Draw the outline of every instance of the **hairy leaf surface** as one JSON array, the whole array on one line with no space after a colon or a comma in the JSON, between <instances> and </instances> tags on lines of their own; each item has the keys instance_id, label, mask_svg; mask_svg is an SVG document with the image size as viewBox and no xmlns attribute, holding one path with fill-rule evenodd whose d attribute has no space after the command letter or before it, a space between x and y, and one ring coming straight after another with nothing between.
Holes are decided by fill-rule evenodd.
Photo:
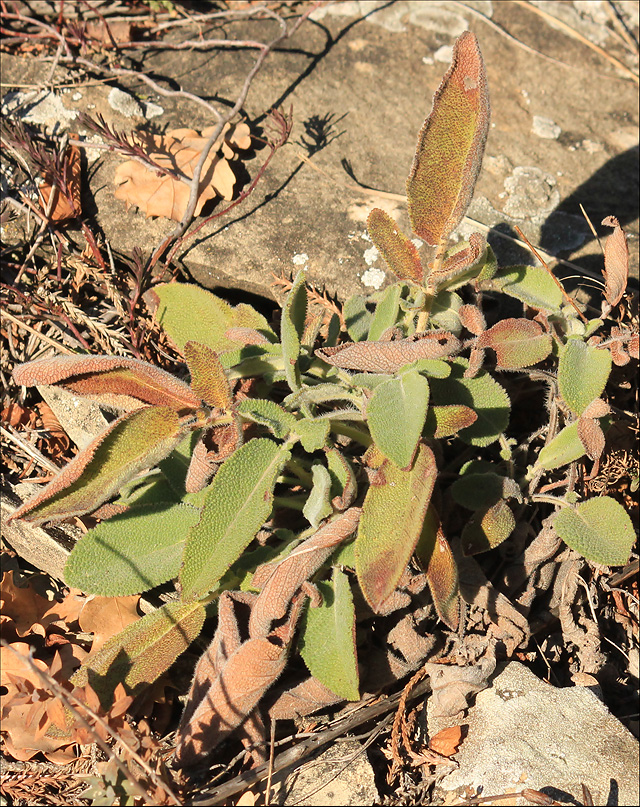
<instances>
[{"instance_id":1,"label":"hairy leaf surface","mask_svg":"<svg viewBox=\"0 0 640 807\"><path fill-rule=\"evenodd\" d=\"M299 271L283 306L281 318L281 337L285 376L288 384L292 391L298 390L301 384L300 373L298 362L307 309L307 296L304 271Z\"/></svg>"},{"instance_id":2,"label":"hairy leaf surface","mask_svg":"<svg viewBox=\"0 0 640 807\"><path fill-rule=\"evenodd\" d=\"M373 440L384 455L401 468L407 468L412 460L424 425L429 399L429 382L415 370L394 377L376 387L367 406L367 420Z\"/></svg>"},{"instance_id":3,"label":"hairy leaf surface","mask_svg":"<svg viewBox=\"0 0 640 807\"><path fill-rule=\"evenodd\" d=\"M480 335L476 343L477 348L492 348L496 354L498 366L505 369L515 369L532 366L545 359L551 351L552 341L550 334L544 333L538 322L521 318L508 318L501 321Z\"/></svg>"},{"instance_id":4,"label":"hairy leaf surface","mask_svg":"<svg viewBox=\"0 0 640 807\"><path fill-rule=\"evenodd\" d=\"M199 509L183 504L134 504L128 511L101 523L86 533L74 547L67 561L64 574L66 583L87 593L108 597L122 596L144 592L178 576L185 542L190 530L198 520L200 513Z\"/></svg>"},{"instance_id":5,"label":"hairy leaf surface","mask_svg":"<svg viewBox=\"0 0 640 807\"><path fill-rule=\"evenodd\" d=\"M436 359L455 354L461 349L461 343L453 334L443 331L434 331L415 335L411 338L382 342L365 341L354 343L347 343L331 348L322 348L315 351L316 355L327 363L340 368L375 373L395 373L403 366L422 358Z\"/></svg>"},{"instance_id":6,"label":"hairy leaf surface","mask_svg":"<svg viewBox=\"0 0 640 807\"><path fill-rule=\"evenodd\" d=\"M426 573L428 583L438 615L447 626L453 630L457 630L459 622L459 593L457 565L445 536L440 525L440 519L432 504L430 504L416 549L416 558L420 567Z\"/></svg>"},{"instance_id":7,"label":"hairy leaf surface","mask_svg":"<svg viewBox=\"0 0 640 807\"><path fill-rule=\"evenodd\" d=\"M184 354L191 377L191 389L209 406L227 410L231 408L233 401L229 383L217 353L207 346L190 340L184 347Z\"/></svg>"},{"instance_id":8,"label":"hairy leaf surface","mask_svg":"<svg viewBox=\"0 0 640 807\"><path fill-rule=\"evenodd\" d=\"M536 466L547 470L551 470L573 462L583 456L586 451L584 446L578 435L578 421L564 427L546 446L541 449L537 459Z\"/></svg>"},{"instance_id":9,"label":"hairy leaf surface","mask_svg":"<svg viewBox=\"0 0 640 807\"><path fill-rule=\"evenodd\" d=\"M550 274L541 266L516 265L500 269L490 282L491 286L517 299L531 307L551 313L560 313L564 300L562 292Z\"/></svg>"},{"instance_id":10,"label":"hairy leaf surface","mask_svg":"<svg viewBox=\"0 0 640 807\"><path fill-rule=\"evenodd\" d=\"M271 400L266 399L246 398L238 404L236 410L239 415L267 428L279 439L285 439L296 424L296 420L293 414L289 412Z\"/></svg>"},{"instance_id":11,"label":"hairy leaf surface","mask_svg":"<svg viewBox=\"0 0 640 807\"><path fill-rule=\"evenodd\" d=\"M169 667L200 633L205 617L205 608L199 603L187 603L176 601L166 604L126 627L122 632L108 640L96 654L91 654L74 674L71 681L79 687L90 683L100 697L102 705L106 708L110 705L113 693L118 683L123 683L131 693L137 694L154 681Z\"/></svg>"},{"instance_id":12,"label":"hairy leaf surface","mask_svg":"<svg viewBox=\"0 0 640 807\"><path fill-rule=\"evenodd\" d=\"M179 578L182 588L182 595L185 600L198 599L214 589L223 575L246 548L271 512L274 487L277 477L290 456L290 452L267 438L251 439L223 463L210 485L200 520L192 530L185 547L184 559Z\"/></svg>"},{"instance_id":13,"label":"hairy leaf surface","mask_svg":"<svg viewBox=\"0 0 640 807\"><path fill-rule=\"evenodd\" d=\"M475 513L463 529L461 539L464 555L471 555L486 551L497 546L509 537L516 524L512 509L505 500L500 500L496 504Z\"/></svg>"},{"instance_id":14,"label":"hairy leaf surface","mask_svg":"<svg viewBox=\"0 0 640 807\"><path fill-rule=\"evenodd\" d=\"M478 416L475 411L469 407L464 405L455 405L438 405L429 407L425 423L426 433L431 436L437 439L454 435L476 422Z\"/></svg>"},{"instance_id":15,"label":"hairy leaf surface","mask_svg":"<svg viewBox=\"0 0 640 807\"><path fill-rule=\"evenodd\" d=\"M115 356L99 355L83 356L59 355L20 365L14 369L13 374L16 383L28 386L44 384L60 386L79 395L98 396L106 404L127 408L131 399L152 405L167 406L179 411L200 407L200 400L188 386L168 373L144 361Z\"/></svg>"},{"instance_id":16,"label":"hairy leaf surface","mask_svg":"<svg viewBox=\"0 0 640 807\"><path fill-rule=\"evenodd\" d=\"M194 284L175 283L159 284L145 294L145 299L155 313L156 319L179 350L183 352L186 342L191 341L206 345L218 353L238 348L238 342L227 337L225 332L230 328L238 327L254 329L265 335L274 335L265 318L249 305L242 303L235 307L208 291Z\"/></svg>"},{"instance_id":17,"label":"hairy leaf surface","mask_svg":"<svg viewBox=\"0 0 640 807\"><path fill-rule=\"evenodd\" d=\"M303 514L313 528L317 528L322 520L328 517L333 511L330 500L331 492L331 478L326 467L320 463L314 463L311 468L313 481L313 485L303 509Z\"/></svg>"},{"instance_id":18,"label":"hairy leaf surface","mask_svg":"<svg viewBox=\"0 0 640 807\"><path fill-rule=\"evenodd\" d=\"M91 512L118 492L120 488L140 471L152 466L169 454L185 435L174 409L167 407L146 407L121 417L112 423L108 430L87 445L40 493L17 509L11 518L26 518L37 523L50 520L66 518Z\"/></svg>"},{"instance_id":19,"label":"hairy leaf surface","mask_svg":"<svg viewBox=\"0 0 640 807\"><path fill-rule=\"evenodd\" d=\"M485 371L481 371L473 378L464 378L464 372L469 363L461 357L451 361L452 371L448 379L432 379L430 383L432 402L437 405L448 406L455 404L469 407L476 413L477 419L472 425L460 431L459 436L462 440L476 446L486 446L495 441L506 428L509 422L510 404L509 398L504 388Z\"/></svg>"},{"instance_id":20,"label":"hairy leaf surface","mask_svg":"<svg viewBox=\"0 0 640 807\"><path fill-rule=\"evenodd\" d=\"M374 611L378 610L393 592L412 555L421 533L425 516L431 497L437 473L435 458L430 448L421 442L412 467L404 471L390 461L385 462L372 482L366 495L356 542L356 567L358 579L365 598Z\"/></svg>"},{"instance_id":21,"label":"hairy leaf surface","mask_svg":"<svg viewBox=\"0 0 640 807\"><path fill-rule=\"evenodd\" d=\"M553 522L556 532L567 545L592 562L610 566L622 565L627 562L636 539L632 521L625 509L615 500L607 496L601 496L577 504L575 508L567 507L560 510L556 515Z\"/></svg>"},{"instance_id":22,"label":"hairy leaf surface","mask_svg":"<svg viewBox=\"0 0 640 807\"><path fill-rule=\"evenodd\" d=\"M399 279L411 281L418 284L422 283L423 269L416 246L399 229L397 223L384 211L374 207L367 218L367 226L371 240L383 257L389 268ZM369 338L373 340L380 337L369 334Z\"/></svg>"},{"instance_id":23,"label":"hairy leaf surface","mask_svg":"<svg viewBox=\"0 0 640 807\"><path fill-rule=\"evenodd\" d=\"M407 184L410 220L414 232L430 245L435 245L445 240L460 222L471 200L476 180L480 170L490 119L489 95L484 65L475 35L466 31L455 41L452 63L433 99L433 107L419 135L418 146Z\"/></svg>"},{"instance_id":24,"label":"hairy leaf surface","mask_svg":"<svg viewBox=\"0 0 640 807\"><path fill-rule=\"evenodd\" d=\"M331 581L318 583L317 587L322 597L322 604L316 607L307 607L302 623L299 644L301 654L311 674L334 693L342 698L354 701L359 700L359 681L355 639L355 612L349 578L345 573L334 567Z\"/></svg>"},{"instance_id":25,"label":"hairy leaf surface","mask_svg":"<svg viewBox=\"0 0 640 807\"><path fill-rule=\"evenodd\" d=\"M384 334L395 326L398 314L401 288L400 284L392 284L383 293L381 298L377 304L369 330L368 339L371 341L376 341L382 338Z\"/></svg>"},{"instance_id":26,"label":"hairy leaf surface","mask_svg":"<svg viewBox=\"0 0 640 807\"><path fill-rule=\"evenodd\" d=\"M569 339L567 343L561 352L558 369L558 388L564 400L575 414L580 415L587 407L593 401L601 395L605 387L611 371L612 359L609 351L591 346L578 339Z\"/></svg>"},{"instance_id":27,"label":"hairy leaf surface","mask_svg":"<svg viewBox=\"0 0 640 807\"><path fill-rule=\"evenodd\" d=\"M605 297L611 306L615 306L621 299L627 285L629 269L629 250L626 235L615 217L609 216L603 220L602 224L614 228L614 232L606 239L604 257Z\"/></svg>"}]
</instances>

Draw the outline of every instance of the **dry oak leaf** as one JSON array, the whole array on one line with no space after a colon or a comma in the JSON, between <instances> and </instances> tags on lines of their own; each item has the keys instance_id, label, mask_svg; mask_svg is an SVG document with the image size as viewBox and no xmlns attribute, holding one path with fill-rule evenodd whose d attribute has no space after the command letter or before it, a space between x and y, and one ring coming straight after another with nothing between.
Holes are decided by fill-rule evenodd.
<instances>
[{"instance_id":1,"label":"dry oak leaf","mask_svg":"<svg viewBox=\"0 0 640 807\"><path fill-rule=\"evenodd\" d=\"M21 587L17 586L14 580L14 571L4 573L1 579L0 612L2 624L11 621L18 637L33 633L45 636L45 628L41 621L43 616L50 608L53 603L36 593L31 586Z\"/></svg>"},{"instance_id":2,"label":"dry oak leaf","mask_svg":"<svg viewBox=\"0 0 640 807\"><path fill-rule=\"evenodd\" d=\"M161 216L180 221L186 210L191 190L186 182L153 170L134 160L129 160L117 168L114 180L116 186L115 197L126 202L127 207L135 205L146 213L146 217ZM219 195L226 200L232 199L236 177L228 162L235 154L233 147L244 150L250 148L251 140L247 124L239 123L232 127L226 125L207 157L202 169L199 193L194 215L198 216L207 201ZM152 160L167 171L181 173L190 178L201 156L203 148L215 127L208 127L199 134L194 130L185 128L170 130L164 135L135 134L136 140Z\"/></svg>"},{"instance_id":3,"label":"dry oak leaf","mask_svg":"<svg viewBox=\"0 0 640 807\"><path fill-rule=\"evenodd\" d=\"M137 610L139 595L117 597L102 597L96 596L87 601L80 614L79 621L80 626L83 631L94 634L91 653L95 653L110 638L121 631L130 624L141 618Z\"/></svg>"}]
</instances>

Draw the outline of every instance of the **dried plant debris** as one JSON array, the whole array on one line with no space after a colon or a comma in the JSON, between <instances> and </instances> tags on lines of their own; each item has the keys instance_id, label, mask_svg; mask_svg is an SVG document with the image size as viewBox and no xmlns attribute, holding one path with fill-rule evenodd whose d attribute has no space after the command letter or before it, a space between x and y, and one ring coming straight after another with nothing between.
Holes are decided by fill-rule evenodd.
<instances>
[{"instance_id":1,"label":"dried plant debris","mask_svg":"<svg viewBox=\"0 0 640 807\"><path fill-rule=\"evenodd\" d=\"M136 206L149 217L160 216L180 221L186 212L190 194L189 180L193 178L204 148L217 128L212 126L205 129L200 133L188 128L170 130L163 135L151 135L144 133L137 133L133 136L136 143L162 172L134 160L129 160L117 168L114 180L116 187L115 196L125 202L127 207ZM197 201L194 215L199 215L205 203L218 197L228 200L232 199L236 182L236 176L230 164L234 159L238 159L238 152L250 150L251 140L248 126L243 122L232 126L226 124L213 144L201 169Z\"/></svg>"}]
</instances>

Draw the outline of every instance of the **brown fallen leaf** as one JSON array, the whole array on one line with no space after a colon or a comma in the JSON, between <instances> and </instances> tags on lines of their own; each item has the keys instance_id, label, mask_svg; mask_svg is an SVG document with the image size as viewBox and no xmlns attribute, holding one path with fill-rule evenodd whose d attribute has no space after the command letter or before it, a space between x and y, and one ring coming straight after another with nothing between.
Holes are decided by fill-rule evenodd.
<instances>
[{"instance_id":1,"label":"brown fallen leaf","mask_svg":"<svg viewBox=\"0 0 640 807\"><path fill-rule=\"evenodd\" d=\"M115 197L124 201L127 207L135 205L145 212L147 217L160 216L180 221L185 213L189 201L190 189L186 182L153 170L134 160L129 160L117 168L114 180L116 186ZM218 195L226 200L232 199L236 177L228 161L236 155L234 149L247 150L252 144L247 124L239 123L232 127L227 125L209 153L202 169L199 195L194 214L199 215L204 204ZM195 130L184 128L171 130L162 136L136 133L137 142L157 164L168 171L179 172L191 178L202 153L203 148L215 127L208 127L199 134Z\"/></svg>"},{"instance_id":2,"label":"brown fallen leaf","mask_svg":"<svg viewBox=\"0 0 640 807\"><path fill-rule=\"evenodd\" d=\"M450 757L456 753L466 734L468 727L463 725L459 725L443 729L431 738L428 745L429 749L445 757Z\"/></svg>"},{"instance_id":3,"label":"brown fallen leaf","mask_svg":"<svg viewBox=\"0 0 640 807\"><path fill-rule=\"evenodd\" d=\"M2 591L0 598L0 619L3 624L10 622L18 637L23 637L28 634L33 633L45 636L45 629L41 622L43 616L51 606L50 601L36 593L31 586L21 587L17 586L14 580L14 572L10 571L3 574L1 583Z\"/></svg>"},{"instance_id":4,"label":"brown fallen leaf","mask_svg":"<svg viewBox=\"0 0 640 807\"><path fill-rule=\"evenodd\" d=\"M87 602L80 614L79 623L83 631L94 634L91 650L92 654L101 648L107 640L124 629L128 625L140 619L137 609L137 604L140 598L138 594L121 597L95 597Z\"/></svg>"},{"instance_id":5,"label":"brown fallen leaf","mask_svg":"<svg viewBox=\"0 0 640 807\"><path fill-rule=\"evenodd\" d=\"M77 146L69 146L64 156L64 176L62 180L62 187L57 181L54 186L54 177L49 174L45 175L43 183L38 189L41 196L41 205L44 212L48 211L52 190L55 194L51 211L49 215L49 222L60 222L75 218L81 214L81 162L80 151ZM78 137L74 133L69 137Z\"/></svg>"}]
</instances>

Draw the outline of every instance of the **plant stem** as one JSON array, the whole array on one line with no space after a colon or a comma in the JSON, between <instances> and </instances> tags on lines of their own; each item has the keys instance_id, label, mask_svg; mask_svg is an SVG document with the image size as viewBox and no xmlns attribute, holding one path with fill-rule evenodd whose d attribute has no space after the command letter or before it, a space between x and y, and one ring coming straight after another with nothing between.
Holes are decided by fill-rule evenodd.
<instances>
[{"instance_id":1,"label":"plant stem","mask_svg":"<svg viewBox=\"0 0 640 807\"><path fill-rule=\"evenodd\" d=\"M370 434L341 421L330 421L330 428L333 433L346 436L367 448L371 445L372 441Z\"/></svg>"}]
</instances>

